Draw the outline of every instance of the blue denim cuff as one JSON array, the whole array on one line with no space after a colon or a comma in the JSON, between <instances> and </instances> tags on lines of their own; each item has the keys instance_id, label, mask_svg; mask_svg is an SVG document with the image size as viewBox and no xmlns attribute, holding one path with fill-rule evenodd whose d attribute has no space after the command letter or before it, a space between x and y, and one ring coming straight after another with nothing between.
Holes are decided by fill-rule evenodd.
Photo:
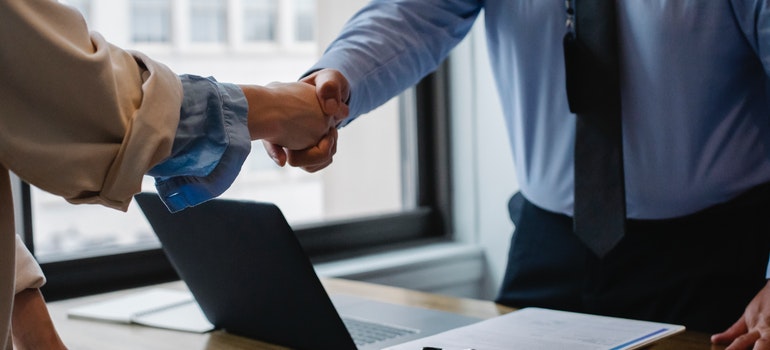
<instances>
[{"instance_id":1,"label":"blue denim cuff","mask_svg":"<svg viewBox=\"0 0 770 350\"><path fill-rule=\"evenodd\" d=\"M196 205L220 195L230 186L237 176L251 149L251 141L248 129L248 103L242 91L237 85L216 82L214 78L206 78L188 75L180 76L184 90L184 98L180 116L180 122L170 157L147 173L155 178L155 185L161 198L170 211L174 212Z\"/></svg>"}]
</instances>

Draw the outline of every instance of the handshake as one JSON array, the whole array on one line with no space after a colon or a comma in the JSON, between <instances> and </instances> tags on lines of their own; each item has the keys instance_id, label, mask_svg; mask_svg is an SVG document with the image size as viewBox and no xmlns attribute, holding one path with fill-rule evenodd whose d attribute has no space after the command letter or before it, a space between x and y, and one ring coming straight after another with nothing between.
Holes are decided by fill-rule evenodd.
<instances>
[{"instance_id":1,"label":"handshake","mask_svg":"<svg viewBox=\"0 0 770 350\"><path fill-rule=\"evenodd\" d=\"M272 83L265 86L247 85L240 85L248 101L248 127L252 140L261 139L269 156L280 166L287 164L312 172L320 170L331 164L336 151L337 125L348 116L349 110L346 102L350 94L348 82L339 71L327 69L314 72L297 83Z\"/></svg>"}]
</instances>

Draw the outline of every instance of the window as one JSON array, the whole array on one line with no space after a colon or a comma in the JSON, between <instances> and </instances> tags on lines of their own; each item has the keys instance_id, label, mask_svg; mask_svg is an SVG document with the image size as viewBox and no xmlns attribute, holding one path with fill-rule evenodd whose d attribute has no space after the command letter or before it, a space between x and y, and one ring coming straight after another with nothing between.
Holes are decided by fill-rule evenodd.
<instances>
[{"instance_id":1,"label":"window","mask_svg":"<svg viewBox=\"0 0 770 350\"><path fill-rule=\"evenodd\" d=\"M278 4L278 0L243 0L242 4L243 22L243 32L244 40L248 42L254 42L277 41Z\"/></svg>"},{"instance_id":2,"label":"window","mask_svg":"<svg viewBox=\"0 0 770 350\"><path fill-rule=\"evenodd\" d=\"M211 42L222 43L227 40L227 10L225 0L190 0L190 24L191 40L194 42Z\"/></svg>"},{"instance_id":3,"label":"window","mask_svg":"<svg viewBox=\"0 0 770 350\"><path fill-rule=\"evenodd\" d=\"M315 1L311 0L298 0L296 4L296 20L295 39L301 42L314 41L315 13Z\"/></svg>"},{"instance_id":4,"label":"window","mask_svg":"<svg viewBox=\"0 0 770 350\"><path fill-rule=\"evenodd\" d=\"M383 249L389 246L442 238L448 230L448 194L446 128L442 96L443 75L438 73L413 90L342 129L334 164L321 172L310 174L298 169L277 167L266 155L260 142L255 142L239 177L222 197L274 202L282 209L311 258L318 261ZM139 46L142 51L172 68L175 72L215 76L219 81L264 84L274 81L294 81L313 64L326 44L320 38L331 40L342 25L366 0L357 0L343 3L329 0L232 0L228 1L180 0L131 0L130 20L119 20L120 11L109 11L112 0L90 0L101 4L92 15L102 23L126 23L125 31L131 39L144 38L137 43L168 41L172 50L158 49L154 46ZM20 215L26 240L42 264L48 279L45 293L50 300L71 296L169 280L176 278L149 226L135 204L125 213L97 206L75 206L32 187L22 187L23 211ZM172 28L186 28L185 17L190 25L208 28L200 37L171 37ZM226 49L192 50L186 44L196 40L222 40ZM268 50L255 51L236 44L251 41L275 41L277 45ZM314 12L324 6L338 6L329 10L337 15L333 19L317 17ZM143 185L143 190L154 191L153 180L147 177ZM281 37L280 28L290 28L291 36ZM240 11L244 14L235 18L226 16ZM141 22L152 28L137 29ZM313 45L295 45L298 41Z\"/></svg>"},{"instance_id":5,"label":"window","mask_svg":"<svg viewBox=\"0 0 770 350\"><path fill-rule=\"evenodd\" d=\"M170 0L131 0L130 6L131 36L133 42L140 43L166 43L171 41L171 5Z\"/></svg>"}]
</instances>

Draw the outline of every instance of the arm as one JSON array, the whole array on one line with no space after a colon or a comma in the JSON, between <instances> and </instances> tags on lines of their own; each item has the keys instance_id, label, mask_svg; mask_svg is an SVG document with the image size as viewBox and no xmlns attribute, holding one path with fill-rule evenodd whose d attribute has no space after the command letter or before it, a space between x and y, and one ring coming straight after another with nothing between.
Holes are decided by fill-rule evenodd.
<instances>
[{"instance_id":1,"label":"arm","mask_svg":"<svg viewBox=\"0 0 770 350\"><path fill-rule=\"evenodd\" d=\"M0 0L0 53L0 138L0 164L40 188L63 197L72 203L96 203L122 210L126 209L134 194L139 191L142 177L151 169L158 166L162 179L185 179L193 181L196 176L212 179L240 168L239 157L247 153L250 137L273 137L274 142L286 143L289 148L310 146L307 140L328 132L329 118L323 116L310 85L296 83L262 89L250 86L239 87L208 81L198 80L207 99L200 101L184 87L180 78L165 66L137 52L130 52L110 44L97 33L90 33L78 12L53 0ZM38 342L59 342L36 283L28 284L23 274L18 277L17 296L12 317L14 339L18 347L47 348ZM262 96L285 97L300 92L305 96L292 101L304 103L302 107L280 116L260 112L271 106ZM209 158L189 166L168 166L194 152ZM286 136L284 125L294 125L301 119L305 128ZM14 278L0 281L3 291L13 288ZM0 345L5 344L6 324L4 320L0 326ZM12 299L4 297L0 302L3 310L10 310ZM168 190L182 192L186 189L170 185ZM217 132L218 138L211 139L206 136ZM214 145L213 152L200 151ZM216 180L218 186L227 182ZM198 113L202 110L214 113Z\"/></svg>"},{"instance_id":2,"label":"arm","mask_svg":"<svg viewBox=\"0 0 770 350\"><path fill-rule=\"evenodd\" d=\"M482 1L459 0L385 1L374 0L351 18L337 38L329 46L321 59L310 69L311 73L301 80L317 87L317 96L326 113L341 121L339 126L344 126L358 116L379 106L414 84L437 67L450 51L469 31L482 6ZM329 165L335 152L333 141L327 139L309 152L290 152L265 141L265 147L269 155L282 167L286 162L311 172L319 170Z\"/></svg>"},{"instance_id":3,"label":"arm","mask_svg":"<svg viewBox=\"0 0 770 350\"><path fill-rule=\"evenodd\" d=\"M36 288L25 289L15 295L12 319L12 332L14 348L19 350L48 349L52 350L59 349L66 349L55 328L40 290Z\"/></svg>"},{"instance_id":4,"label":"arm","mask_svg":"<svg viewBox=\"0 0 770 350\"><path fill-rule=\"evenodd\" d=\"M289 150L303 149L316 144L334 125L333 118L324 115L316 99L313 87L303 83L273 83L267 86L224 84L211 78L183 75L181 79L184 91L184 98L180 113L180 119L170 156L147 172L156 179L156 187L163 201L172 212L196 205L223 193L236 178L250 150L252 140L267 139Z\"/></svg>"},{"instance_id":5,"label":"arm","mask_svg":"<svg viewBox=\"0 0 770 350\"><path fill-rule=\"evenodd\" d=\"M58 335L48 312L47 306L39 289L44 283L45 279L39 266L17 234L15 260L16 264L15 293L12 317L12 332L14 347L18 349L66 349Z\"/></svg>"},{"instance_id":6,"label":"arm","mask_svg":"<svg viewBox=\"0 0 770 350\"><path fill-rule=\"evenodd\" d=\"M350 115L352 119L377 107L411 86L438 67L448 54L465 36L471 28L482 6L482 1L456 0L385 1L374 0L350 19L336 39L330 44L321 58L309 71L327 68L338 70L350 84Z\"/></svg>"},{"instance_id":7,"label":"arm","mask_svg":"<svg viewBox=\"0 0 770 350\"><path fill-rule=\"evenodd\" d=\"M267 137L267 133L246 128L264 128L269 132L284 133L290 129L301 136L273 135L271 141L285 143L291 149L308 147L312 143L300 144L313 137L319 138L328 132L330 119L323 116L315 99L305 98L312 89L299 83L266 87L240 86L219 83L209 79L180 78L165 66L140 53L127 51L110 44L97 33L89 33L80 13L55 1L0 0L0 43L14 43L0 54L0 82L0 162L30 183L75 203L98 203L125 211L134 193L139 192L142 177L156 166L159 189L171 196L191 190L190 201L182 200L175 208L183 208L221 193L231 182L249 150L251 137ZM291 101L309 103L294 112L313 112L310 114L290 115L282 121L278 114L260 113L270 108L272 101L260 96L286 96L303 90L306 94ZM289 128L301 119L306 127L300 130ZM184 163L205 154L204 162ZM191 186L199 179L205 179L203 186ZM207 142L213 147L198 147Z\"/></svg>"}]
</instances>

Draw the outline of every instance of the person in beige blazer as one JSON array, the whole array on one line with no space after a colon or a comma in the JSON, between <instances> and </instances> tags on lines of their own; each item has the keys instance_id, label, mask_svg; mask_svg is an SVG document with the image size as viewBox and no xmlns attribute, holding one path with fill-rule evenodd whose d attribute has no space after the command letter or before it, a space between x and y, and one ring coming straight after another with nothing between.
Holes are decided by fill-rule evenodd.
<instances>
[{"instance_id":1,"label":"person in beige blazer","mask_svg":"<svg viewBox=\"0 0 770 350\"><path fill-rule=\"evenodd\" d=\"M171 211L181 210L221 194L236 176L253 140L262 139L292 150L310 149L311 153L334 153L336 134L334 111L324 111L312 86L302 83L276 83L265 86L224 84L210 78L177 75L163 65L138 52L124 50L109 43L97 33L90 33L81 15L73 9L52 0L0 0L0 190L0 349L50 349L65 348L51 321L39 288L45 280L38 265L14 231L12 199L9 176L9 170L31 184L75 203L99 204L125 211L134 194L139 192L142 177L147 174L155 176L159 194Z\"/></svg>"}]
</instances>

